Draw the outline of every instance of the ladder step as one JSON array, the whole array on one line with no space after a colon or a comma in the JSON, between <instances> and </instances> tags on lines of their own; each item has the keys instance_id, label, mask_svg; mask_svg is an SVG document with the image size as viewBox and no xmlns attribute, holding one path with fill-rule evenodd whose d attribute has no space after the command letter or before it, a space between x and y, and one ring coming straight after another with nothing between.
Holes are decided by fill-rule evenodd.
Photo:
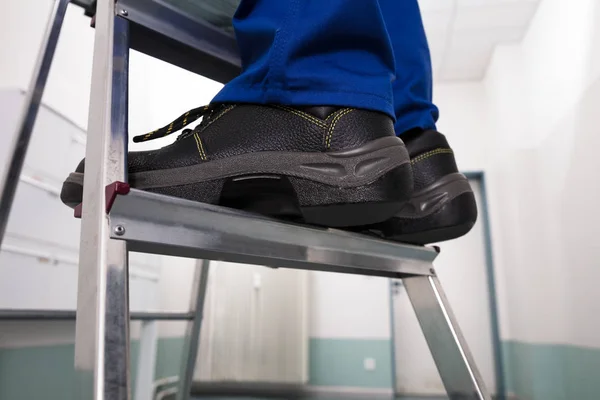
<instances>
[{"instance_id":1,"label":"ladder step","mask_svg":"<svg viewBox=\"0 0 600 400\"><path fill-rule=\"evenodd\" d=\"M220 82L225 83L239 75L241 68L241 63L238 47L233 33L211 24L204 20L202 13L194 14L170 4L166 4L162 1L150 0L119 0L117 7L121 10L119 16L130 21L130 48L198 74ZM199 8L196 3L193 8Z\"/></svg>"},{"instance_id":2,"label":"ladder step","mask_svg":"<svg viewBox=\"0 0 600 400\"><path fill-rule=\"evenodd\" d=\"M242 211L132 189L127 195L117 195L110 211L111 238L128 241L128 251L254 264L267 266L349 273L399 278L418 275L433 275L431 265L438 253L435 249L389 242L350 232L292 224Z\"/></svg>"}]
</instances>

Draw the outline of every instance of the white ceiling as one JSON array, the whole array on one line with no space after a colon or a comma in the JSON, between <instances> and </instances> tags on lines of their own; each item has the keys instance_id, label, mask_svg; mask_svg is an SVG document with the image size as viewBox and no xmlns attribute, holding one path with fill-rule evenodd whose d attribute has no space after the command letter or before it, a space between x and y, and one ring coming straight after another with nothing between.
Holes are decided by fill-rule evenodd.
<instances>
[{"instance_id":1,"label":"white ceiling","mask_svg":"<svg viewBox=\"0 0 600 400\"><path fill-rule=\"evenodd\" d=\"M521 42L536 11L539 0L419 0L431 52L435 81L479 80L484 77L494 49L497 44Z\"/></svg>"}]
</instances>

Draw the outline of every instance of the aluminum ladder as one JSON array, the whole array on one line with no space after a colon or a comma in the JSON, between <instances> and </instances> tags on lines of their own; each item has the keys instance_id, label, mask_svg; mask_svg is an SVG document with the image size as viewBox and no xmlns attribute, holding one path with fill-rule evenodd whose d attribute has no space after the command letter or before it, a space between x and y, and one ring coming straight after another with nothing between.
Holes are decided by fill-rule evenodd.
<instances>
[{"instance_id":1,"label":"aluminum ladder","mask_svg":"<svg viewBox=\"0 0 600 400\"><path fill-rule=\"evenodd\" d=\"M233 37L221 35L206 23L195 21L152 0L97 0L79 0L73 2L95 8L95 40L83 200L77 308L75 364L79 398L99 400L129 400L131 391L129 364L128 252L132 251L287 268L357 274L402 279L450 399L491 400L458 326L432 264L438 253L434 248L412 246L389 242L343 231L321 229L292 224L231 209L154 194L130 188L127 184L128 59L130 47L225 83L240 71ZM0 188L0 244L62 23L69 0L55 0L55 5L27 97L8 169ZM194 315L187 328L177 399L188 399L196 361L209 266L207 261L201 263L196 274L190 310ZM194 50L201 50L202 63Z\"/></svg>"}]
</instances>

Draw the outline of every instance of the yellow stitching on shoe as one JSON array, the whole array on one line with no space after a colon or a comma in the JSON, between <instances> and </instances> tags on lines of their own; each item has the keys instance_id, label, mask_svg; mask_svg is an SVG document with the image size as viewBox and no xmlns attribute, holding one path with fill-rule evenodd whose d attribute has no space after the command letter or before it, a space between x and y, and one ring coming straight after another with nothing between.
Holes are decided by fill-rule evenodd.
<instances>
[{"instance_id":1,"label":"yellow stitching on shoe","mask_svg":"<svg viewBox=\"0 0 600 400\"><path fill-rule=\"evenodd\" d=\"M202 128L202 132L203 131L219 119L228 112L235 108L237 106L235 105L231 105L226 108L218 115L210 121L207 125Z\"/></svg>"},{"instance_id":2,"label":"yellow stitching on shoe","mask_svg":"<svg viewBox=\"0 0 600 400\"><path fill-rule=\"evenodd\" d=\"M334 118L342 112L345 110L343 109L337 111L333 113L329 114L325 120L325 122L329 122L330 119Z\"/></svg>"},{"instance_id":3,"label":"yellow stitching on shoe","mask_svg":"<svg viewBox=\"0 0 600 400\"><path fill-rule=\"evenodd\" d=\"M189 111L187 112L186 113L184 117L183 126L183 127L187 126L187 118L190 113Z\"/></svg>"},{"instance_id":4,"label":"yellow stitching on shoe","mask_svg":"<svg viewBox=\"0 0 600 400\"><path fill-rule=\"evenodd\" d=\"M231 105L226 108L216 117L211 121L214 122L219 119L225 114L233 109L237 105Z\"/></svg>"},{"instance_id":5,"label":"yellow stitching on shoe","mask_svg":"<svg viewBox=\"0 0 600 400\"><path fill-rule=\"evenodd\" d=\"M344 116L355 110L356 109L349 108L348 109L344 109L343 111L336 115L331 124L325 141L326 148L330 148L332 136L336 126L340 119Z\"/></svg>"},{"instance_id":6,"label":"yellow stitching on shoe","mask_svg":"<svg viewBox=\"0 0 600 400\"><path fill-rule=\"evenodd\" d=\"M330 148L331 144L331 141L334 129L337 124L342 117L352 111L354 110L352 109L345 109L336 114L331 124L327 134L325 142L326 148Z\"/></svg>"},{"instance_id":7,"label":"yellow stitching on shoe","mask_svg":"<svg viewBox=\"0 0 600 400\"><path fill-rule=\"evenodd\" d=\"M201 139L200 138L197 133L193 133L195 134L193 135L196 141L197 146L200 156L202 160L206 160L207 158L205 153L204 150Z\"/></svg>"},{"instance_id":8,"label":"yellow stitching on shoe","mask_svg":"<svg viewBox=\"0 0 600 400\"><path fill-rule=\"evenodd\" d=\"M201 159L203 159L202 152L200 148L199 143L195 132L193 135L193 136L195 140L197 148L198 151Z\"/></svg>"},{"instance_id":9,"label":"yellow stitching on shoe","mask_svg":"<svg viewBox=\"0 0 600 400\"><path fill-rule=\"evenodd\" d=\"M205 151L203 147L202 141L197 131L193 136L194 136L201 159L205 161L207 160L207 157ZM226 108L218 115L209 122L202 130L203 131L204 130L213 123L215 122L228 112L232 110L232 109L236 107L236 105L231 105Z\"/></svg>"},{"instance_id":10,"label":"yellow stitching on shoe","mask_svg":"<svg viewBox=\"0 0 600 400\"><path fill-rule=\"evenodd\" d=\"M325 121L327 122L331 119L335 119L343 113L347 111L350 108L340 108L340 109L332 113L327 117ZM331 126L329 123L328 126Z\"/></svg>"},{"instance_id":11,"label":"yellow stitching on shoe","mask_svg":"<svg viewBox=\"0 0 600 400\"><path fill-rule=\"evenodd\" d=\"M198 141L204 157L205 162L207 160L207 156L203 147L202 140L198 134Z\"/></svg>"},{"instance_id":12,"label":"yellow stitching on shoe","mask_svg":"<svg viewBox=\"0 0 600 400\"><path fill-rule=\"evenodd\" d=\"M422 161L435 155L442 154L453 154L453 153L452 149L439 148L437 149L436 149L420 155L411 160L412 165L413 164Z\"/></svg>"},{"instance_id":13,"label":"yellow stitching on shoe","mask_svg":"<svg viewBox=\"0 0 600 400\"><path fill-rule=\"evenodd\" d=\"M285 109L289 112L290 112L307 120L325 129L326 125L322 120L315 117L308 113L303 112L299 110L296 110L291 108L283 107Z\"/></svg>"},{"instance_id":14,"label":"yellow stitching on shoe","mask_svg":"<svg viewBox=\"0 0 600 400\"><path fill-rule=\"evenodd\" d=\"M294 114L307 120L317 125L322 128L326 128L326 124L321 120L309 114L286 106L280 105L275 105L275 107Z\"/></svg>"}]
</instances>

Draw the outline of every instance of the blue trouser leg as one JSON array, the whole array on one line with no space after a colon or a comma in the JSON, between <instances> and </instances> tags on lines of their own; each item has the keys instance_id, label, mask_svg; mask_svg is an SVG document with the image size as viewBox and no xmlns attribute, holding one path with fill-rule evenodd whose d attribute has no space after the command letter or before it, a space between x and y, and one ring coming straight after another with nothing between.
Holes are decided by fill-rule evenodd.
<instances>
[{"instance_id":1,"label":"blue trouser leg","mask_svg":"<svg viewBox=\"0 0 600 400\"><path fill-rule=\"evenodd\" d=\"M428 129L435 129L435 125L439 115L438 108L432 103L432 71L430 53L417 0L379 0L381 9L392 44L396 62L395 79L392 84L393 88L395 114L396 118L395 131L399 134L415 128Z\"/></svg>"},{"instance_id":2,"label":"blue trouser leg","mask_svg":"<svg viewBox=\"0 0 600 400\"><path fill-rule=\"evenodd\" d=\"M241 102L265 104L312 105L335 105L371 109L384 112L397 119L396 130L399 134L413 128L434 128L438 110L431 102L431 69L427 44L416 0L242 0L233 20L244 69L241 75L226 85L215 98L214 102Z\"/></svg>"},{"instance_id":3,"label":"blue trouser leg","mask_svg":"<svg viewBox=\"0 0 600 400\"><path fill-rule=\"evenodd\" d=\"M393 116L394 112L391 80L395 69L393 53L383 18L377 0L243 0L234 17L234 26L242 60L243 73L226 85L213 101L224 102L275 103L293 105L336 105L378 110Z\"/></svg>"}]
</instances>

